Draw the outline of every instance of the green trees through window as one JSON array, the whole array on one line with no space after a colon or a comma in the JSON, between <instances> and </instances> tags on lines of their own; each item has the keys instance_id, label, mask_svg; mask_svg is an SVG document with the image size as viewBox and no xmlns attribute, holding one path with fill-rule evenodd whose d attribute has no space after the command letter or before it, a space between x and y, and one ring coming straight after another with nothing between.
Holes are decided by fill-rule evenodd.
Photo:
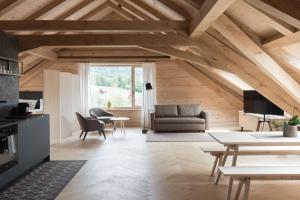
<instances>
[{"instance_id":1,"label":"green trees through window","mask_svg":"<svg viewBox=\"0 0 300 200\"><path fill-rule=\"evenodd\" d=\"M91 107L108 107L108 102L111 102L111 107L116 108L125 108L140 107L142 103L143 74L143 70L142 67L122 66L96 66L90 68L89 76L90 98L89 96Z\"/></svg>"}]
</instances>

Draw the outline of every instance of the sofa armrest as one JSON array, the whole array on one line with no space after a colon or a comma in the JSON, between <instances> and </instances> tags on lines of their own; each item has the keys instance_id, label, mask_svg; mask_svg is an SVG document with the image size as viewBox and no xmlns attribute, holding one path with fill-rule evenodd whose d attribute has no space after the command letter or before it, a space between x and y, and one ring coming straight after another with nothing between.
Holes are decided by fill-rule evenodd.
<instances>
[{"instance_id":1,"label":"sofa armrest","mask_svg":"<svg viewBox=\"0 0 300 200\"><path fill-rule=\"evenodd\" d=\"M154 126L155 113L151 112L150 115L150 128L153 132Z\"/></svg>"},{"instance_id":2,"label":"sofa armrest","mask_svg":"<svg viewBox=\"0 0 300 200\"><path fill-rule=\"evenodd\" d=\"M209 116L207 112L202 111L200 114L200 118L206 119L205 120L205 130L208 130L209 128Z\"/></svg>"}]
</instances>

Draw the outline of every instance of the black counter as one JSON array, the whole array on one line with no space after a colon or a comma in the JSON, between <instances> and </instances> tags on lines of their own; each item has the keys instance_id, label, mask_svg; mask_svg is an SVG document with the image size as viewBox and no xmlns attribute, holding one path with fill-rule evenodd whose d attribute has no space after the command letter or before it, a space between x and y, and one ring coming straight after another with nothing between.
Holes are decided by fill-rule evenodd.
<instances>
[{"instance_id":1,"label":"black counter","mask_svg":"<svg viewBox=\"0 0 300 200\"><path fill-rule=\"evenodd\" d=\"M0 188L1 188L9 183L29 170L46 160L49 160L50 152L50 143L49 120L49 115L33 115L25 119L14 119L14 121L0 123L0 128L6 126L17 125L18 129L17 137L17 141L18 163L14 166L6 171L0 174Z\"/></svg>"}]
</instances>

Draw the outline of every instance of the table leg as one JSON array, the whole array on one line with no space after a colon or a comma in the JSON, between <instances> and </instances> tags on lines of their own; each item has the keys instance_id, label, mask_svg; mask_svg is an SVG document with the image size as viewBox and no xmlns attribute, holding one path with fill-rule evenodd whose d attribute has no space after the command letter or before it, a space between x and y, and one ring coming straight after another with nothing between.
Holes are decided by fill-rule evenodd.
<instances>
[{"instance_id":1,"label":"table leg","mask_svg":"<svg viewBox=\"0 0 300 200\"><path fill-rule=\"evenodd\" d=\"M237 145L233 147L234 152L233 155L232 166L236 166L238 153L239 147L238 145ZM227 200L230 200L231 199L231 195L233 183L233 177L230 177L229 183L228 187Z\"/></svg>"},{"instance_id":2,"label":"table leg","mask_svg":"<svg viewBox=\"0 0 300 200\"><path fill-rule=\"evenodd\" d=\"M238 200L240 195L240 193L242 189L244 182L244 180L239 180L239 182L236 194L235 199L236 200Z\"/></svg>"},{"instance_id":3,"label":"table leg","mask_svg":"<svg viewBox=\"0 0 300 200\"><path fill-rule=\"evenodd\" d=\"M244 200L248 200L249 196L250 184L250 178L248 178L245 183L244 198Z\"/></svg>"},{"instance_id":4,"label":"table leg","mask_svg":"<svg viewBox=\"0 0 300 200\"><path fill-rule=\"evenodd\" d=\"M126 137L125 126L125 121L121 122L123 123L123 128L124 134Z\"/></svg>"},{"instance_id":5,"label":"table leg","mask_svg":"<svg viewBox=\"0 0 300 200\"><path fill-rule=\"evenodd\" d=\"M211 176L214 176L215 170L217 166L219 159L219 155L217 156L215 156L215 160L213 166L211 174Z\"/></svg>"},{"instance_id":6,"label":"table leg","mask_svg":"<svg viewBox=\"0 0 300 200\"><path fill-rule=\"evenodd\" d=\"M229 146L227 146L227 148L223 158L222 162L220 166L225 166L226 160L229 154L230 150L231 147ZM218 169L218 172L215 182L217 185L220 179L221 173Z\"/></svg>"}]
</instances>

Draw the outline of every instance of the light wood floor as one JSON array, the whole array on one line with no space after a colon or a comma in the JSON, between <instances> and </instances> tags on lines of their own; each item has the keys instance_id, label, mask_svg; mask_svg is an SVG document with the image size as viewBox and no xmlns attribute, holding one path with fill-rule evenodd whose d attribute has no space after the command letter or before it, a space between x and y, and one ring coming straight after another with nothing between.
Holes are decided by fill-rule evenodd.
<instances>
[{"instance_id":1,"label":"light wood floor","mask_svg":"<svg viewBox=\"0 0 300 200\"><path fill-rule=\"evenodd\" d=\"M221 200L225 199L228 179L222 178L220 185L215 185L213 180L210 176L210 171L213 161L212 157L201 152L199 147L202 143L146 143L145 138L140 129L127 129L127 137L119 133L114 136L108 134L107 140L104 142L103 138L96 134L88 135L85 142L80 141L78 136L67 139L62 144L51 147L51 160L75 160L79 159L88 160L86 164L59 195L56 200L172 200ZM252 184L250 190L250 199L261 200L296 200L300 199L300 181L270 181L258 182ZM300 156L249 156L245 157L240 157L238 161L239 165L300 165Z\"/></svg>"}]
</instances>

